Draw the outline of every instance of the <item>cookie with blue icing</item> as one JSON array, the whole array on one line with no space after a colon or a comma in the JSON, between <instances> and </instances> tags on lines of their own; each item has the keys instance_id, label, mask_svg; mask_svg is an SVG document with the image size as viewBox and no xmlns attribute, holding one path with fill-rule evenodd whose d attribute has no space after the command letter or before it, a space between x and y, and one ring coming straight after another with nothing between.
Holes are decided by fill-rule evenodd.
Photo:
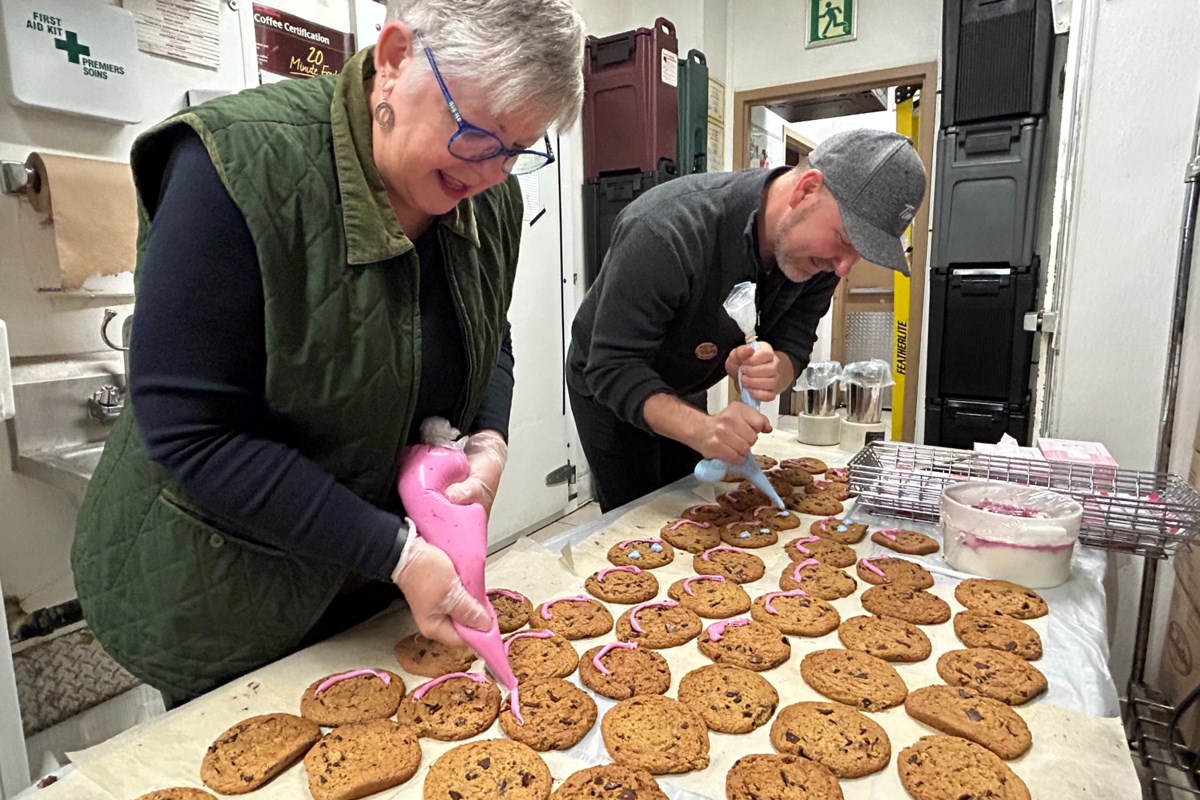
<instances>
[{"instance_id":1,"label":"cookie with blue icing","mask_svg":"<svg viewBox=\"0 0 1200 800\"><path fill-rule=\"evenodd\" d=\"M827 538L845 545L853 544L862 540L867 533L868 525L850 522L836 517L828 516L816 521L809 527L812 534L823 538Z\"/></svg>"},{"instance_id":2,"label":"cookie with blue icing","mask_svg":"<svg viewBox=\"0 0 1200 800\"><path fill-rule=\"evenodd\" d=\"M778 542L778 533L770 527L757 520L737 520L721 525L719 531L720 540L730 546L753 549L771 546Z\"/></svg>"},{"instance_id":3,"label":"cookie with blue icing","mask_svg":"<svg viewBox=\"0 0 1200 800\"><path fill-rule=\"evenodd\" d=\"M607 552L607 559L616 566L636 566L643 569L655 569L666 565L672 562L674 557L674 549L670 544L660 539L648 538L624 540L613 545Z\"/></svg>"}]
</instances>

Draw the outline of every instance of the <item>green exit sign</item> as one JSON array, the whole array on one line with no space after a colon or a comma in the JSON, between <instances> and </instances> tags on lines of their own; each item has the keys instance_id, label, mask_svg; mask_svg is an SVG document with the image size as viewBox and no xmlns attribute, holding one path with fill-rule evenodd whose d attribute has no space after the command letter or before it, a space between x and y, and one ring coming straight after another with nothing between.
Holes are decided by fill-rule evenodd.
<instances>
[{"instance_id":1,"label":"green exit sign","mask_svg":"<svg viewBox=\"0 0 1200 800\"><path fill-rule=\"evenodd\" d=\"M856 0L808 0L808 13L806 37L806 48L810 48L850 41L856 39Z\"/></svg>"}]
</instances>

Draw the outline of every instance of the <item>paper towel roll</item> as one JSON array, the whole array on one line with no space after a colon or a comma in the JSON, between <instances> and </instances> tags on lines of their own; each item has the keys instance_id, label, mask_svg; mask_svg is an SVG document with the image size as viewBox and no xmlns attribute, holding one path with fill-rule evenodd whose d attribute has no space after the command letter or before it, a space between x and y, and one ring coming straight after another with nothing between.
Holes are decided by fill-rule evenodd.
<instances>
[{"instance_id":1,"label":"paper towel roll","mask_svg":"<svg viewBox=\"0 0 1200 800\"><path fill-rule=\"evenodd\" d=\"M27 194L35 210L48 215L53 226L63 290L79 289L89 277L114 275L134 270L136 256L137 216L136 198L130 166L124 163L34 152L25 163L37 173L37 179Z\"/></svg>"}]
</instances>

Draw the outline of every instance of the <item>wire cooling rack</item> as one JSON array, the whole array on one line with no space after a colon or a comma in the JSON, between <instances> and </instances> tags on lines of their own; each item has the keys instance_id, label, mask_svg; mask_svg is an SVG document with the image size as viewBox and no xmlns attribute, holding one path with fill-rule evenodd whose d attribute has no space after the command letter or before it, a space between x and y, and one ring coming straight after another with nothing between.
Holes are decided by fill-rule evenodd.
<instances>
[{"instance_id":1,"label":"wire cooling rack","mask_svg":"<svg viewBox=\"0 0 1200 800\"><path fill-rule=\"evenodd\" d=\"M1155 558L1167 558L1181 546L1200 538L1200 495L1178 476L1081 463L1011 458L947 448L879 441L870 443L850 460L850 487L858 496L858 506L879 515L931 521L939 520L942 489L963 480L992 480L1053 490L1071 496L1084 506L1079 541L1086 545Z\"/></svg>"}]
</instances>

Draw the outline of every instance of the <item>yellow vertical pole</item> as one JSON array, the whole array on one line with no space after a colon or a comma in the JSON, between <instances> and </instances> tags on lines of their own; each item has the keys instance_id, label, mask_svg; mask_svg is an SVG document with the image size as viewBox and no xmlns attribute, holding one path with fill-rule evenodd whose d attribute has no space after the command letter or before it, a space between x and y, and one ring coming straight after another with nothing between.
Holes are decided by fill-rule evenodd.
<instances>
[{"instance_id":1,"label":"yellow vertical pole","mask_svg":"<svg viewBox=\"0 0 1200 800\"><path fill-rule=\"evenodd\" d=\"M892 367L895 383L892 389L891 438L896 441L901 440L903 435L905 387L907 378L910 289L910 279L896 271L893 278L893 309L894 325ZM918 109L914 107L914 101L911 97L896 105L896 131L909 138L916 147L919 126ZM911 242L912 230L911 225L906 232L906 238Z\"/></svg>"}]
</instances>

